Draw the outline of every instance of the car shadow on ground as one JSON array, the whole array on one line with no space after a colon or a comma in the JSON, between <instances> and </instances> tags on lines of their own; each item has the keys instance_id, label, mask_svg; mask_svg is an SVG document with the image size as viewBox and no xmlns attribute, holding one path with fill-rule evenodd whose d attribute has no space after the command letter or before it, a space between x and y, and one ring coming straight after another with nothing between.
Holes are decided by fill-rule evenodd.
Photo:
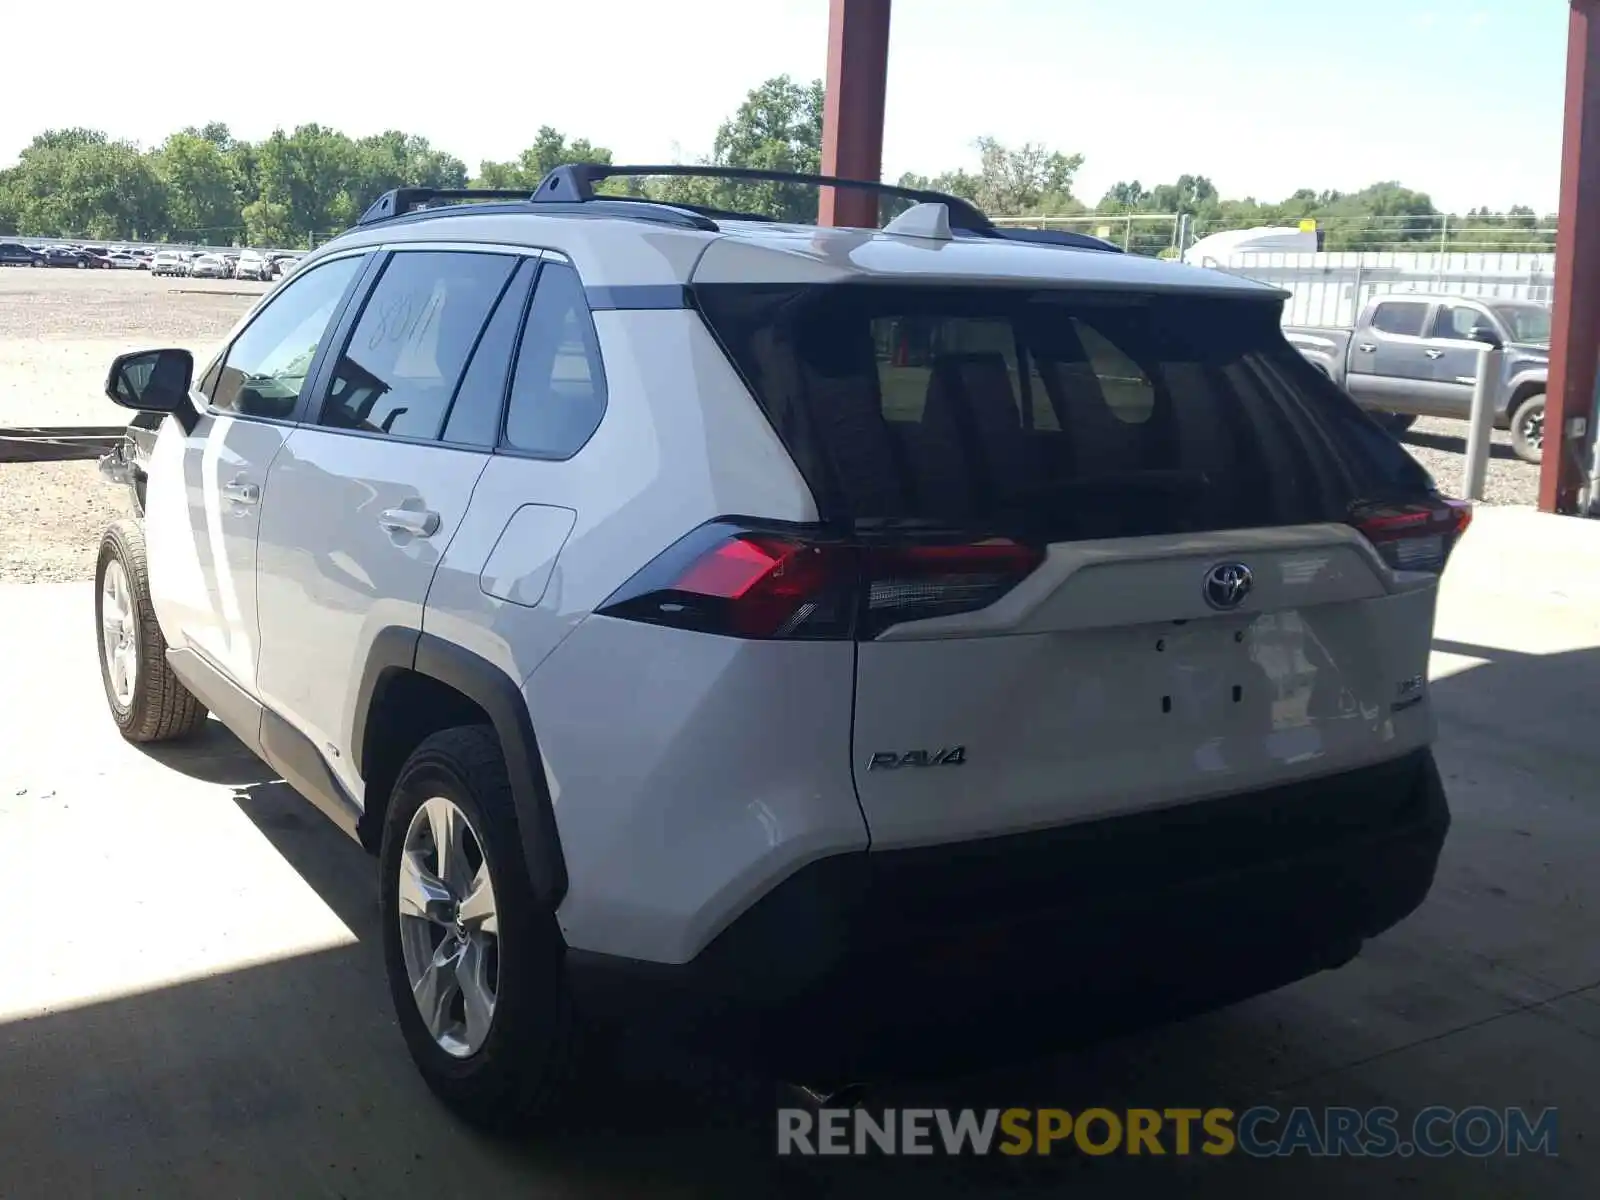
<instances>
[{"instance_id":1,"label":"car shadow on ground","mask_svg":"<svg viewBox=\"0 0 1600 1200\"><path fill-rule=\"evenodd\" d=\"M356 943L0 1027L0 1076L12 1081L0 1166L41 1194L308 1195L384 1196L421 1189L452 1195L878 1196L901 1191L930 1196L1168 1193L1202 1197L1281 1196L1590 1196L1594 1186L1592 1077L1600 1067L1600 959L1591 921L1600 897L1591 848L1600 842L1600 760L1587 701L1600 674L1600 650L1537 657L1441 641L1436 648L1484 662L1433 685L1442 733L1439 755L1456 818L1430 901L1347 967L1231 1008L1063 1055L965 1077L886 1086L866 1098L871 1108L1059 1106L1068 1110L1273 1105L1392 1105L1408 1115L1429 1104L1561 1107L1561 1157L1407 1159L1090 1156L1065 1147L1049 1158L777 1158L774 1083L621 1030L602 1049L594 1084L540 1136L489 1139L448 1118L413 1073L394 1021L382 968L373 863L218 726L193 745L147 751L172 769L233 788L233 802L355 935ZM998 1045L1051 1041L1051 1014L1041 1012L1034 1026L993 1030Z\"/></svg>"},{"instance_id":2,"label":"car shadow on ground","mask_svg":"<svg viewBox=\"0 0 1600 1200\"><path fill-rule=\"evenodd\" d=\"M1467 444L1465 433L1460 436L1439 434L1411 429L1399 435L1399 440L1405 444L1465 455ZM1520 461L1508 444L1495 441L1490 445L1490 458L1502 461Z\"/></svg>"}]
</instances>

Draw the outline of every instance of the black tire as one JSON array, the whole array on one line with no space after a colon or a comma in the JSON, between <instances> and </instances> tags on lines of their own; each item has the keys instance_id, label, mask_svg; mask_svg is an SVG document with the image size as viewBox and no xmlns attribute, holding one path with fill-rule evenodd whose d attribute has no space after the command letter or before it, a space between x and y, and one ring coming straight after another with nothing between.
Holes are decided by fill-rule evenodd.
<instances>
[{"instance_id":1,"label":"black tire","mask_svg":"<svg viewBox=\"0 0 1600 1200\"><path fill-rule=\"evenodd\" d=\"M130 742L147 743L175 740L194 735L205 725L208 709L177 679L166 659L167 645L157 622L150 599L146 551L142 527L134 520L126 519L109 526L101 541L95 576L95 632L104 690L111 715L123 737ZM107 659L104 628L105 580L109 565L114 562L120 565L129 601L135 666L133 687L125 704L118 697Z\"/></svg>"},{"instance_id":2,"label":"black tire","mask_svg":"<svg viewBox=\"0 0 1600 1200\"><path fill-rule=\"evenodd\" d=\"M565 969L565 948L553 911L539 906L529 885L505 762L495 732L486 726L456 727L431 735L412 753L401 770L386 812L380 865L383 952L396 1014L411 1056L430 1089L453 1111L479 1127L500 1130L527 1125L550 1111L570 1094L579 1035ZM434 1040L414 1000L402 945L399 880L407 830L426 799L443 796L466 814L492 878L499 925L497 944L498 969L493 1015L481 1046L468 1057L455 1057Z\"/></svg>"},{"instance_id":3,"label":"black tire","mask_svg":"<svg viewBox=\"0 0 1600 1200\"><path fill-rule=\"evenodd\" d=\"M1379 423L1394 436L1398 437L1410 429L1418 418L1413 414L1383 413L1378 415Z\"/></svg>"},{"instance_id":4,"label":"black tire","mask_svg":"<svg viewBox=\"0 0 1600 1200\"><path fill-rule=\"evenodd\" d=\"M1542 462L1546 400L1546 393L1533 393L1524 399L1517 407L1510 420L1510 428L1512 447L1517 457L1527 463L1538 464Z\"/></svg>"}]
</instances>

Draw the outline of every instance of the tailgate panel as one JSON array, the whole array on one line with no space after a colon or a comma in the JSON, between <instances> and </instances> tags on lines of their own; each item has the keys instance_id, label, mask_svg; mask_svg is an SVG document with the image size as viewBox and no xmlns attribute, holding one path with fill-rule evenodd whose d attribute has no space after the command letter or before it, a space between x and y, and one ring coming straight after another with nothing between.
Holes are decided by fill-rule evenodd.
<instances>
[{"instance_id":1,"label":"tailgate panel","mask_svg":"<svg viewBox=\"0 0 1600 1200\"><path fill-rule=\"evenodd\" d=\"M1233 557L1250 565L1261 585L1234 613L1208 610L1199 589L1212 556L1179 551L1178 539L1148 539L1143 557L1075 562L1072 548L1056 547L1037 577L982 613L906 625L859 647L854 745L857 788L876 848L1000 834L1102 817L1331 773L1394 757L1432 738L1432 713L1405 685L1425 672L1436 588L1389 586L1347 544L1266 549L1234 534Z\"/></svg>"}]
</instances>

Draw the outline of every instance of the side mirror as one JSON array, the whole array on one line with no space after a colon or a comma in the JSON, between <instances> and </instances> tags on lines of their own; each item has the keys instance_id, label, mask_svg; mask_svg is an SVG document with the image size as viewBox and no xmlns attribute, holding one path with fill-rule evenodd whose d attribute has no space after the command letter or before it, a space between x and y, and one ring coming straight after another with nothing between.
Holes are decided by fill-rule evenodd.
<instances>
[{"instance_id":1,"label":"side mirror","mask_svg":"<svg viewBox=\"0 0 1600 1200\"><path fill-rule=\"evenodd\" d=\"M105 391L108 398L120 406L141 411L165 413L181 412L189 406L189 392L193 377L194 361L190 351L179 349L160 349L120 355L114 360L108 375Z\"/></svg>"},{"instance_id":2,"label":"side mirror","mask_svg":"<svg viewBox=\"0 0 1600 1200\"><path fill-rule=\"evenodd\" d=\"M1486 345L1492 348L1502 348L1503 340L1497 330L1491 326L1485 325L1474 325L1469 333L1469 339Z\"/></svg>"}]
</instances>

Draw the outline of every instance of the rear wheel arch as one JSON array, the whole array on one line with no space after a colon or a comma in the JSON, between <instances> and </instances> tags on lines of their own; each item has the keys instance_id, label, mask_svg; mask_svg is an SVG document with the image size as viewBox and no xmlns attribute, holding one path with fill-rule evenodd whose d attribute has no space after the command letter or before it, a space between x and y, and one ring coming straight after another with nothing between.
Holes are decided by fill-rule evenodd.
<instances>
[{"instance_id":1,"label":"rear wheel arch","mask_svg":"<svg viewBox=\"0 0 1600 1200\"><path fill-rule=\"evenodd\" d=\"M486 725L493 729L500 743L511 782L515 818L534 895L553 910L566 893L567 877L542 761L527 707L517 682L487 659L438 637L391 626L374 637L357 695L351 742L354 767L365 783L365 802L360 831L362 844L374 850L381 842L385 808L404 761L420 742L438 730L465 725Z\"/></svg>"}]
</instances>

